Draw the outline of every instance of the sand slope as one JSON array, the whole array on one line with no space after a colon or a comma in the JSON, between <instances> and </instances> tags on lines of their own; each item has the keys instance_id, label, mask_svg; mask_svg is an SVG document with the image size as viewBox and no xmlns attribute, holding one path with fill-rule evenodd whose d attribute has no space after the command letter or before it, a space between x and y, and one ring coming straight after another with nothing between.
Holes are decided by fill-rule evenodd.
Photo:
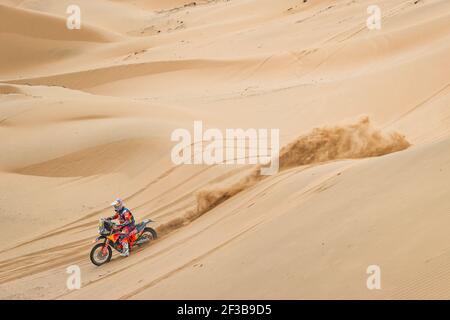
<instances>
[{"instance_id":1,"label":"sand slope","mask_svg":"<svg viewBox=\"0 0 450 320\"><path fill-rule=\"evenodd\" d=\"M0 0L0 216L6 240L0 243L0 298L126 298L130 299L195 298L397 298L431 298L446 299L450 298L448 234L450 199L450 74L450 2L444 0L378 1L383 13L382 30L370 31L366 28L367 8L372 1L271 1L267 0L192 1L79 1L82 12L83 29L71 31L65 28L66 8L70 1L28 1ZM199 192L230 188L253 173L252 166L174 166L170 159L172 131L177 128L192 128L193 120L201 120L210 128L280 128L283 147L317 128L344 127L364 116L369 116L374 127L384 133L400 132L412 146L389 149L389 152L332 155L337 141L353 144L356 140L333 140L320 151L328 156L314 158L311 140L304 139L293 165L270 177L254 181L201 214L195 214ZM154 218L162 239L124 259L115 256L110 264L97 269L87 259L99 217L110 215L109 203L117 196L123 197L138 219ZM66 267L75 263L82 268L82 289L70 292L66 287ZM382 291L366 289L367 266L377 264L382 269Z\"/></svg>"}]
</instances>

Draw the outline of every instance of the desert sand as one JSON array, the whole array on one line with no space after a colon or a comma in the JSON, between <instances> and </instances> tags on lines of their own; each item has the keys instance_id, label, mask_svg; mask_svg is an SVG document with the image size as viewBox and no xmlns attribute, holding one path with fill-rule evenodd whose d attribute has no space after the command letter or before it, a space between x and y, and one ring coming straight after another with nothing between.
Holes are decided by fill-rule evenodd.
<instances>
[{"instance_id":1,"label":"desert sand","mask_svg":"<svg viewBox=\"0 0 450 320\"><path fill-rule=\"evenodd\" d=\"M80 0L82 29L68 30L66 9L72 0L0 0L0 219L3 239L0 243L0 299L450 299L450 0L376 0L382 11L382 29L370 31L366 25L370 0L227 0L195 1L171 0ZM281 172L264 178L255 175L255 165L173 165L170 156L174 143L169 137L175 128L191 128L195 119L212 128L279 128L283 148ZM89 252L97 232L98 219L113 214L109 205L116 197L122 197L137 219L152 218L161 238L123 258L116 253L109 264L96 268L89 260ZM66 267L80 265L82 276L81 290L68 290ZM381 290L369 290L366 285L368 265L381 267Z\"/></svg>"}]
</instances>

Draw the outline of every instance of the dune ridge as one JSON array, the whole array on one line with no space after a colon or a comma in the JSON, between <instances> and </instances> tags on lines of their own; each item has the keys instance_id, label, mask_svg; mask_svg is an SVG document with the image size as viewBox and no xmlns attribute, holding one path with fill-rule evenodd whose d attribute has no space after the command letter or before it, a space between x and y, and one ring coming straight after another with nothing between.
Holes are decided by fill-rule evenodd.
<instances>
[{"instance_id":1,"label":"dune ridge","mask_svg":"<svg viewBox=\"0 0 450 320\"><path fill-rule=\"evenodd\" d=\"M368 116L364 116L357 122L353 124L330 126L315 128L310 132L301 136L293 142L282 148L280 152L280 170L285 170L293 167L307 165L324 163L328 161L344 159L356 159L380 156L404 150L411 146L404 136L397 132L390 132L386 133L377 128L372 125ZM260 174L260 168L256 168L253 172L246 176L236 183L229 186L213 187L199 191L196 196L197 202L197 213L202 214L210 210L221 203L246 189L251 187L265 177Z\"/></svg>"},{"instance_id":2,"label":"dune ridge","mask_svg":"<svg viewBox=\"0 0 450 320\"><path fill-rule=\"evenodd\" d=\"M0 33L12 33L32 38L37 38L53 40L76 41L99 42L110 42L118 39L118 37L112 33L100 29L92 26L85 26L75 32L71 32L66 26L66 20L61 17L25 9L20 9L7 6L0 4Z\"/></svg>"}]
</instances>

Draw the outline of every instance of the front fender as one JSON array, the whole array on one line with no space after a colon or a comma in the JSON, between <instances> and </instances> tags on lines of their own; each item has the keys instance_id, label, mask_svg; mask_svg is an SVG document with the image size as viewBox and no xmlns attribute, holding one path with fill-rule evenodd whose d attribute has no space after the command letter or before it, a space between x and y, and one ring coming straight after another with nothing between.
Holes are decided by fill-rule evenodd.
<instances>
[{"instance_id":1,"label":"front fender","mask_svg":"<svg viewBox=\"0 0 450 320\"><path fill-rule=\"evenodd\" d=\"M103 239L107 239L106 238L105 236L98 236L94 241L93 239L93 243L95 243Z\"/></svg>"}]
</instances>

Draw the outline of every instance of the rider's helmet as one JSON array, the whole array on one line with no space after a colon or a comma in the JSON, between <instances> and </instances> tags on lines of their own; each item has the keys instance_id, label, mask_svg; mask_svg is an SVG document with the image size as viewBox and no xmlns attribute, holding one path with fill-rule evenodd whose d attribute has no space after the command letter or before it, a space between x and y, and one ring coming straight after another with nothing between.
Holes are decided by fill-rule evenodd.
<instances>
[{"instance_id":1,"label":"rider's helmet","mask_svg":"<svg viewBox=\"0 0 450 320\"><path fill-rule=\"evenodd\" d=\"M124 207L123 201L120 199L116 199L112 204L111 202L111 206L113 206L116 212L117 212L123 209Z\"/></svg>"}]
</instances>

